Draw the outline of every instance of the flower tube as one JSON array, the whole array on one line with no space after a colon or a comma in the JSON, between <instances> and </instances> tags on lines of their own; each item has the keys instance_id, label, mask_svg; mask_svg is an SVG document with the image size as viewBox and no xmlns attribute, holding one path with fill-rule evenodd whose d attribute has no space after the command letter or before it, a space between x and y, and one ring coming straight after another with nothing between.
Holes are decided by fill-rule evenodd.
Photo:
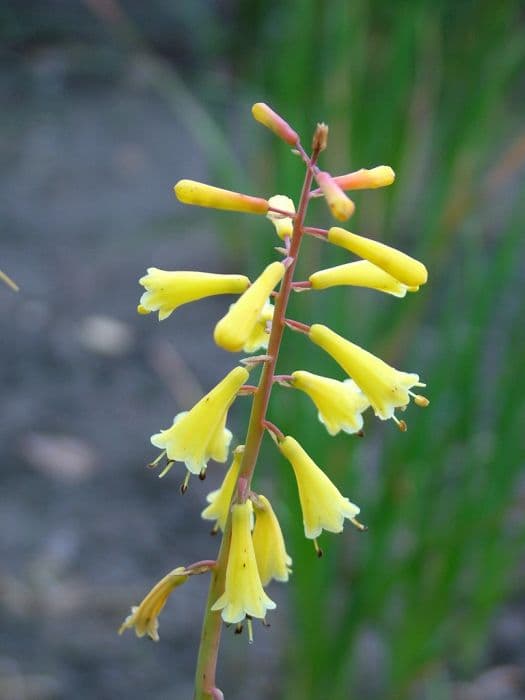
<instances>
[{"instance_id":1,"label":"flower tube","mask_svg":"<svg viewBox=\"0 0 525 700\"><path fill-rule=\"evenodd\" d=\"M286 550L283 535L277 518L268 499L262 495L257 495L253 501L256 518L253 533L253 544L262 586L266 585L273 579L284 582L288 580L291 569L292 561Z\"/></svg>"},{"instance_id":2,"label":"flower tube","mask_svg":"<svg viewBox=\"0 0 525 700\"><path fill-rule=\"evenodd\" d=\"M373 289L399 297L404 297L408 291L417 291L420 287L408 287L400 282L394 277L367 260L361 260L321 270L310 275L309 279L312 289L319 290L330 288L336 286L358 286Z\"/></svg>"},{"instance_id":3,"label":"flower tube","mask_svg":"<svg viewBox=\"0 0 525 700\"><path fill-rule=\"evenodd\" d=\"M247 195L232 191L227 190L191 180L185 179L179 181L174 187L174 191L178 200L186 204L218 209L235 211L258 214L266 214L269 207L268 201L262 198Z\"/></svg>"}]
</instances>

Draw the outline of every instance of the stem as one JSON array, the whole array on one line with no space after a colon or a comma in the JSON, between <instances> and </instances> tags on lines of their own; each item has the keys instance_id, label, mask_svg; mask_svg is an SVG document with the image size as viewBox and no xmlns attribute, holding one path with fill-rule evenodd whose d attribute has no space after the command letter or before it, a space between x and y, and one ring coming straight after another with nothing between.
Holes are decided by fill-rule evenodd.
<instances>
[{"instance_id":1,"label":"stem","mask_svg":"<svg viewBox=\"0 0 525 700\"><path fill-rule=\"evenodd\" d=\"M303 234L303 227L309 200L309 195L319 150L314 150L308 162L298 208L294 220L292 240L288 256L289 263L282 281L276 300L267 353L268 358L263 367L258 388L254 396L245 444L244 453L237 484L237 494L233 498L242 504L246 499L265 430L264 422L274 380L276 364L285 326L285 315L292 287L293 277ZM231 536L231 518L229 516L215 566L212 573L201 637L195 680L195 691L194 700L213 700L216 687L215 676L222 624L221 615L219 611L211 611L211 607L224 591L224 583Z\"/></svg>"}]
</instances>

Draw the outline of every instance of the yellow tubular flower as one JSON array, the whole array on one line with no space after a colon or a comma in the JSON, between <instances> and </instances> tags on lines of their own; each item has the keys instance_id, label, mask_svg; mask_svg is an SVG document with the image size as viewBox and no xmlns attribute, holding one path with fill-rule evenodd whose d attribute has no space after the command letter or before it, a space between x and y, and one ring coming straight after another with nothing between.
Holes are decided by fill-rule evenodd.
<instances>
[{"instance_id":1,"label":"yellow tubular flower","mask_svg":"<svg viewBox=\"0 0 525 700\"><path fill-rule=\"evenodd\" d=\"M366 260L361 260L314 272L309 278L313 289L320 290L341 285L350 285L370 288L390 294L397 297L404 297L407 291L417 291L418 287L408 287L376 265Z\"/></svg>"},{"instance_id":2,"label":"yellow tubular flower","mask_svg":"<svg viewBox=\"0 0 525 700\"><path fill-rule=\"evenodd\" d=\"M281 117L275 112L265 103L257 103L252 106L252 114L254 119L265 126L291 146L296 146L299 140L297 132Z\"/></svg>"},{"instance_id":3,"label":"yellow tubular flower","mask_svg":"<svg viewBox=\"0 0 525 700\"><path fill-rule=\"evenodd\" d=\"M140 313L159 312L159 320L163 320L169 317L173 311L181 305L207 297L222 294L241 294L249 287L250 281L246 276L208 273L191 271L166 271L153 267L147 269L148 274L139 279L139 282L146 290L141 297L138 309Z\"/></svg>"},{"instance_id":4,"label":"yellow tubular flower","mask_svg":"<svg viewBox=\"0 0 525 700\"><path fill-rule=\"evenodd\" d=\"M267 323L273 321L274 307L268 300L264 306L258 318L255 326L246 341L242 349L244 352L249 353L254 352L262 348L266 349L268 346L269 338L269 334L267 330Z\"/></svg>"},{"instance_id":5,"label":"yellow tubular flower","mask_svg":"<svg viewBox=\"0 0 525 700\"><path fill-rule=\"evenodd\" d=\"M142 637L146 634L155 641L159 641L158 628L158 616L162 610L169 596L174 589L187 581L189 574L184 567L178 567L169 573L152 588L142 601L139 606L133 606L131 614L124 621L119 630L119 635L129 628L135 628L135 632L138 637Z\"/></svg>"},{"instance_id":6,"label":"yellow tubular flower","mask_svg":"<svg viewBox=\"0 0 525 700\"><path fill-rule=\"evenodd\" d=\"M225 578L225 591L212 606L211 610L217 611L221 610L222 619L228 623L235 624L241 622L247 615L258 618L265 619L267 609L275 609L276 605L266 594L262 586L257 565L251 531L252 506L249 500L242 504L236 504L232 506L232 526L231 539Z\"/></svg>"},{"instance_id":7,"label":"yellow tubular flower","mask_svg":"<svg viewBox=\"0 0 525 700\"><path fill-rule=\"evenodd\" d=\"M209 505L202 511L201 518L209 520L216 520L216 527L224 531L233 493L238 476L244 452L244 446L238 446L235 451L232 463L226 474L222 484L220 488L208 494L207 499Z\"/></svg>"},{"instance_id":8,"label":"yellow tubular flower","mask_svg":"<svg viewBox=\"0 0 525 700\"><path fill-rule=\"evenodd\" d=\"M336 435L342 430L347 433L355 433L362 429L363 423L362 413L371 404L366 397L357 386L353 380L340 381L310 373L306 371L296 371L291 374L293 379L291 383L293 387L302 391L308 395L318 409L318 418L325 426L330 435Z\"/></svg>"},{"instance_id":9,"label":"yellow tubular flower","mask_svg":"<svg viewBox=\"0 0 525 700\"><path fill-rule=\"evenodd\" d=\"M363 168L357 171L333 178L336 183L344 190L369 189L378 188L391 185L395 179L395 173L391 167L383 165L368 169Z\"/></svg>"},{"instance_id":10,"label":"yellow tubular flower","mask_svg":"<svg viewBox=\"0 0 525 700\"><path fill-rule=\"evenodd\" d=\"M254 502L256 518L253 534L253 543L257 564L262 585L266 586L272 579L279 581L287 581L291 572L292 561L286 550L283 535L277 518L267 498L259 494Z\"/></svg>"},{"instance_id":11,"label":"yellow tubular flower","mask_svg":"<svg viewBox=\"0 0 525 700\"><path fill-rule=\"evenodd\" d=\"M422 263L403 253L382 243L355 234L338 227L332 227L328 232L328 241L346 249L376 265L408 287L417 287L427 282L428 274L426 268Z\"/></svg>"},{"instance_id":12,"label":"yellow tubular flower","mask_svg":"<svg viewBox=\"0 0 525 700\"><path fill-rule=\"evenodd\" d=\"M287 236L292 237L293 233L293 219L269 210L266 216L273 224L279 237L283 239ZM292 199L283 195L274 195L268 200L271 207L272 207L295 214L295 206Z\"/></svg>"},{"instance_id":13,"label":"yellow tubular flower","mask_svg":"<svg viewBox=\"0 0 525 700\"><path fill-rule=\"evenodd\" d=\"M394 418L394 408L406 406L410 400L410 396L416 396L409 390L415 386L426 386L419 382L419 374L398 371L374 355L340 336L322 324L315 324L310 327L309 338L317 345L324 349L354 380L357 385L366 396L370 402L376 415L383 420Z\"/></svg>"},{"instance_id":14,"label":"yellow tubular flower","mask_svg":"<svg viewBox=\"0 0 525 700\"><path fill-rule=\"evenodd\" d=\"M247 195L227 190L190 180L185 179L179 181L174 187L174 191L176 196L182 203L204 207L258 214L266 214L268 210L269 205L268 201L262 198Z\"/></svg>"},{"instance_id":15,"label":"yellow tubular flower","mask_svg":"<svg viewBox=\"0 0 525 700\"><path fill-rule=\"evenodd\" d=\"M332 215L337 219L341 221L347 220L355 211L355 205L353 201L347 197L339 186L334 180L328 172L318 172L315 176L321 190L325 198Z\"/></svg>"},{"instance_id":16,"label":"yellow tubular flower","mask_svg":"<svg viewBox=\"0 0 525 700\"><path fill-rule=\"evenodd\" d=\"M271 292L284 275L285 267L282 262L274 262L266 267L264 271L231 307L226 315L217 323L214 333L214 337L216 344L226 350L233 352L241 351L248 342L255 329L263 309Z\"/></svg>"},{"instance_id":17,"label":"yellow tubular flower","mask_svg":"<svg viewBox=\"0 0 525 700\"><path fill-rule=\"evenodd\" d=\"M313 461L294 438L288 436L278 443L279 449L291 464L295 474L302 511L305 536L310 539L315 539L320 535L323 529L335 533L342 532L345 517L362 529L355 519L361 509L344 497L326 475Z\"/></svg>"},{"instance_id":18,"label":"yellow tubular flower","mask_svg":"<svg viewBox=\"0 0 525 700\"><path fill-rule=\"evenodd\" d=\"M232 435L225 427L226 415L239 390L249 376L248 370L239 366L234 369L189 411L176 415L172 427L152 436L151 441L153 445L166 451L168 460L185 462L187 469L194 474L198 474L205 468L210 457L223 463L226 459L229 445Z\"/></svg>"}]
</instances>

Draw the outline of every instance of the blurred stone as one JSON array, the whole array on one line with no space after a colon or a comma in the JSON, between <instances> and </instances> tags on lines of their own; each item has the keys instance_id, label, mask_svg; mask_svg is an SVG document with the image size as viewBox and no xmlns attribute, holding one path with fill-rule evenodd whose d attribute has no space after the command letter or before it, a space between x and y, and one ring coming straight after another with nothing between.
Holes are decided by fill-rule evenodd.
<instances>
[{"instance_id":1,"label":"blurred stone","mask_svg":"<svg viewBox=\"0 0 525 700\"><path fill-rule=\"evenodd\" d=\"M520 700L523 696L523 692L525 689L525 671L517 665L505 665L491 668L480 675L474 681L466 683L457 683L453 697L456 700Z\"/></svg>"},{"instance_id":2,"label":"blurred stone","mask_svg":"<svg viewBox=\"0 0 525 700\"><path fill-rule=\"evenodd\" d=\"M95 353L114 357L124 355L130 348L133 341L133 334L128 325L118 320L108 316L102 315L91 315L84 319L78 331L78 337L83 346L87 349Z\"/></svg>"},{"instance_id":3,"label":"blurred stone","mask_svg":"<svg viewBox=\"0 0 525 700\"><path fill-rule=\"evenodd\" d=\"M65 435L55 435L35 433L29 433L22 440L21 450L24 457L33 467L49 476L63 480L78 481L86 478L92 474L95 469L97 460L95 451L85 442L77 438Z\"/></svg>"}]
</instances>

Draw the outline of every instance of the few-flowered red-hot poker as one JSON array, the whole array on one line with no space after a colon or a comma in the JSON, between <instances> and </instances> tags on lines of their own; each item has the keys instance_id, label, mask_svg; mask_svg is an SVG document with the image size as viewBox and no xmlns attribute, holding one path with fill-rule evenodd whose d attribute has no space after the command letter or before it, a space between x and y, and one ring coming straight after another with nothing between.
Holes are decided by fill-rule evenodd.
<instances>
[{"instance_id":1,"label":"few-flowered red-hot poker","mask_svg":"<svg viewBox=\"0 0 525 700\"><path fill-rule=\"evenodd\" d=\"M296 131L279 115L270 107L265 103L260 102L252 105L252 114L254 119L269 129L275 134L289 145L295 147L299 141L299 137Z\"/></svg>"},{"instance_id":2,"label":"few-flowered red-hot poker","mask_svg":"<svg viewBox=\"0 0 525 700\"><path fill-rule=\"evenodd\" d=\"M426 283L428 276L427 270L424 264L409 256L404 253L382 243L358 235L338 227L333 227L328 230L327 240L331 243L344 248L376 265L408 287L417 287Z\"/></svg>"},{"instance_id":3,"label":"few-flowered red-hot poker","mask_svg":"<svg viewBox=\"0 0 525 700\"><path fill-rule=\"evenodd\" d=\"M269 501L265 496L259 494L253 496L252 500L255 513L255 525L252 537L257 564L262 585L266 586L272 579L283 582L287 581L291 572L292 558L287 554L283 535L278 520Z\"/></svg>"},{"instance_id":4,"label":"few-flowered red-hot poker","mask_svg":"<svg viewBox=\"0 0 525 700\"><path fill-rule=\"evenodd\" d=\"M183 461L190 473L199 474L206 468L208 460L212 458L223 463L227 458L228 449L232 434L225 427L226 415L238 392L250 374L244 367L239 366L234 369L190 410L177 415L171 427L152 436L151 441L153 445L166 451L168 461Z\"/></svg>"},{"instance_id":5,"label":"few-flowered red-hot poker","mask_svg":"<svg viewBox=\"0 0 525 700\"><path fill-rule=\"evenodd\" d=\"M232 274L219 274L194 271L167 271L153 267L147 269L148 274L140 278L139 282L146 290L141 296L138 308L139 313L145 314L158 311L160 321L169 317L173 311L181 305L211 296L225 294L241 294L250 286L250 280L247 276Z\"/></svg>"},{"instance_id":6,"label":"few-flowered red-hot poker","mask_svg":"<svg viewBox=\"0 0 525 700\"><path fill-rule=\"evenodd\" d=\"M322 530L337 533L343 531L344 520L348 519L361 530L363 526L355 519L361 510L341 494L325 473L318 467L301 446L293 437L288 436L277 442L279 449L293 467L297 484L302 511L305 536L310 539L315 539L321 534Z\"/></svg>"},{"instance_id":7,"label":"few-flowered red-hot poker","mask_svg":"<svg viewBox=\"0 0 525 700\"><path fill-rule=\"evenodd\" d=\"M174 187L174 191L177 199L183 203L203 207L257 214L266 214L269 208L269 203L265 199L244 194L220 188L195 181L184 179L178 182Z\"/></svg>"},{"instance_id":8,"label":"few-flowered red-hot poker","mask_svg":"<svg viewBox=\"0 0 525 700\"><path fill-rule=\"evenodd\" d=\"M283 276L285 271L285 265L281 262L274 262L267 266L261 274L230 308L228 312L217 324L214 331L214 338L217 345L226 350L233 352L241 351L248 342L256 327L264 307L270 294Z\"/></svg>"},{"instance_id":9,"label":"few-flowered red-hot poker","mask_svg":"<svg viewBox=\"0 0 525 700\"><path fill-rule=\"evenodd\" d=\"M321 191L333 216L340 221L345 221L352 216L355 210L355 203L349 198L345 194L328 172L320 171L315 176Z\"/></svg>"},{"instance_id":10,"label":"few-flowered red-hot poker","mask_svg":"<svg viewBox=\"0 0 525 700\"><path fill-rule=\"evenodd\" d=\"M368 399L376 415L383 420L392 418L398 422L394 414L395 408L401 408L407 405L412 397L418 405L428 405L428 400L412 392L411 388L426 386L419 381L419 375L414 373L407 373L395 369L376 356L351 342L343 338L322 324L315 324L310 327L309 334L310 340L323 349L340 365L355 382ZM405 423L400 423L401 428L406 428Z\"/></svg>"},{"instance_id":11,"label":"few-flowered red-hot poker","mask_svg":"<svg viewBox=\"0 0 525 700\"><path fill-rule=\"evenodd\" d=\"M239 446L235 449L232 463L227 472L219 489L209 493L207 496L208 506L202 511L201 516L203 519L215 521L214 531L220 529L224 531L235 486L237 481L244 452L244 446Z\"/></svg>"},{"instance_id":12,"label":"few-flowered red-hot poker","mask_svg":"<svg viewBox=\"0 0 525 700\"><path fill-rule=\"evenodd\" d=\"M394 277L367 260L361 260L317 271L309 277L312 289L321 290L337 286L355 286L364 287L390 294L397 297L404 297L408 291L413 292L417 291L420 287L410 287L400 282Z\"/></svg>"},{"instance_id":13,"label":"few-flowered red-hot poker","mask_svg":"<svg viewBox=\"0 0 525 700\"><path fill-rule=\"evenodd\" d=\"M370 169L363 168L357 171L338 176L333 176L333 179L342 190L346 191L350 190L373 189L391 185L395 179L395 173L390 166L381 165ZM316 197L323 195L319 188L311 192L311 196Z\"/></svg>"},{"instance_id":14,"label":"few-flowered red-hot poker","mask_svg":"<svg viewBox=\"0 0 525 700\"><path fill-rule=\"evenodd\" d=\"M293 233L293 219L270 209L266 215L275 227L277 235L283 240L287 237L292 237ZM270 207L295 214L295 206L292 199L284 195L274 195L269 200Z\"/></svg>"},{"instance_id":15,"label":"few-flowered red-hot poker","mask_svg":"<svg viewBox=\"0 0 525 700\"><path fill-rule=\"evenodd\" d=\"M252 537L252 527L253 509L249 500L241 504L233 504L231 511L231 537L226 568L224 593L215 602L210 609L221 612L222 619L227 623L235 624L242 622L247 615L264 620L267 610L275 609L276 605L267 595L263 588L258 570Z\"/></svg>"},{"instance_id":16,"label":"few-flowered red-hot poker","mask_svg":"<svg viewBox=\"0 0 525 700\"><path fill-rule=\"evenodd\" d=\"M293 371L289 381L291 386L307 394L318 409L318 417L320 421L326 428L329 434L335 435L342 431L351 434L359 432L363 426L363 419L362 414L371 403L352 379L340 381L318 375L305 371Z\"/></svg>"}]
</instances>

